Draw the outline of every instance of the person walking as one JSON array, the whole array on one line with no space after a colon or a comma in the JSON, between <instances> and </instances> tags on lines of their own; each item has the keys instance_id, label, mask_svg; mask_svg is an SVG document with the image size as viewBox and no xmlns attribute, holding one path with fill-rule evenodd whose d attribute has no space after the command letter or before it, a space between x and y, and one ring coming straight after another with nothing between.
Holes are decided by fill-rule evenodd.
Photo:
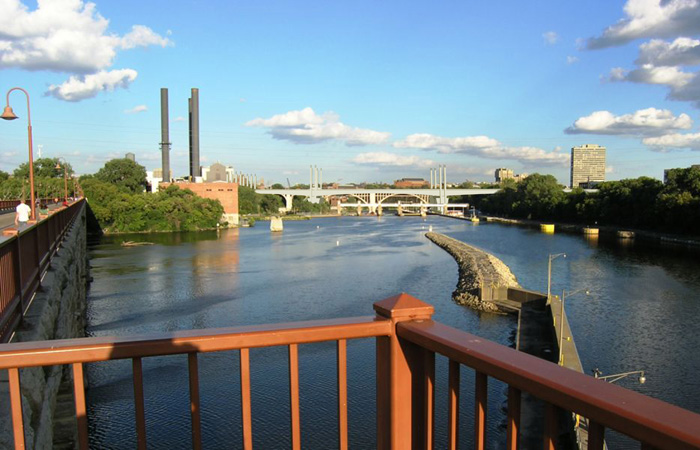
<instances>
[{"instance_id":1,"label":"person walking","mask_svg":"<svg viewBox=\"0 0 700 450\"><path fill-rule=\"evenodd\" d=\"M26 228L31 212L31 208L26 204L24 199L21 199L20 204L16 208L15 220L15 224L19 230Z\"/></svg>"}]
</instances>

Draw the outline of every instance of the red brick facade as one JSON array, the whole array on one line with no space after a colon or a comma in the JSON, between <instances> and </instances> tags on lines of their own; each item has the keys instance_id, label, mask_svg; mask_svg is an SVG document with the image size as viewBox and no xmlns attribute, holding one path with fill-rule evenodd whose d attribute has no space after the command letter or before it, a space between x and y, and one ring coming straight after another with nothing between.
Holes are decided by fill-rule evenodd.
<instances>
[{"instance_id":1,"label":"red brick facade","mask_svg":"<svg viewBox=\"0 0 700 450\"><path fill-rule=\"evenodd\" d=\"M239 211L238 202L238 184L234 183L217 182L201 183L179 182L174 184L181 189L189 189L198 196L204 198L219 200L224 209L224 215L230 223L237 224ZM159 183L159 189L166 189L171 183Z\"/></svg>"}]
</instances>

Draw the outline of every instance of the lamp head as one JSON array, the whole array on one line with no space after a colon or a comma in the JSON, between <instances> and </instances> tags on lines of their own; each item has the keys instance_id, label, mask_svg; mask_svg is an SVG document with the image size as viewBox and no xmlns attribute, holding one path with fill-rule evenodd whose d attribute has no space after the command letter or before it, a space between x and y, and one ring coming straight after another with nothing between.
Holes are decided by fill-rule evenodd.
<instances>
[{"instance_id":1,"label":"lamp head","mask_svg":"<svg viewBox=\"0 0 700 450\"><path fill-rule=\"evenodd\" d=\"M646 376L645 378L644 373L642 373L639 378L639 382L640 384L644 384L646 381Z\"/></svg>"},{"instance_id":2,"label":"lamp head","mask_svg":"<svg viewBox=\"0 0 700 450\"><path fill-rule=\"evenodd\" d=\"M55 167L56 170L61 169L61 167L60 163L57 163Z\"/></svg>"},{"instance_id":3,"label":"lamp head","mask_svg":"<svg viewBox=\"0 0 700 450\"><path fill-rule=\"evenodd\" d=\"M0 114L0 118L1 118L5 120L14 120L18 118L14 113L11 107L9 105L5 107L3 112L1 116Z\"/></svg>"}]
</instances>

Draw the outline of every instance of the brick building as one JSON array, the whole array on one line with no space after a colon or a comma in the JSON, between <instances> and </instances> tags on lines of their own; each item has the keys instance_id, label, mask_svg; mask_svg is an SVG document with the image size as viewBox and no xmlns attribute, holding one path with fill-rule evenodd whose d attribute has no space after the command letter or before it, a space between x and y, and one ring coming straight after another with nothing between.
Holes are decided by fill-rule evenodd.
<instances>
[{"instance_id":1,"label":"brick building","mask_svg":"<svg viewBox=\"0 0 700 450\"><path fill-rule=\"evenodd\" d=\"M394 182L394 186L397 188L416 188L429 187L429 182L421 178L403 178Z\"/></svg>"},{"instance_id":2,"label":"brick building","mask_svg":"<svg viewBox=\"0 0 700 450\"><path fill-rule=\"evenodd\" d=\"M201 183L183 182L173 183L181 189L189 189L198 196L204 198L219 200L224 209L224 213L222 220L228 222L229 225L239 225L238 184L234 183L220 182ZM172 183L160 183L160 187L164 190Z\"/></svg>"}]
</instances>

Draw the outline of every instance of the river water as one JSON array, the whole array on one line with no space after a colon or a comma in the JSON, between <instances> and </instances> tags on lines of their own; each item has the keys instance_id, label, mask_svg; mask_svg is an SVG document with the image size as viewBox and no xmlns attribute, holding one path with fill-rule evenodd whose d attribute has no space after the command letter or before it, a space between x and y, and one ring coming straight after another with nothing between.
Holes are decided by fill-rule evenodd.
<instances>
[{"instance_id":1,"label":"river water","mask_svg":"<svg viewBox=\"0 0 700 450\"><path fill-rule=\"evenodd\" d=\"M700 413L700 336L695 331L700 312L700 257L682 248L652 247L585 239L580 235L562 234L547 235L525 228L493 224L478 224L433 216L429 217L331 218L286 223L283 234L270 234L266 221L253 228L182 234L108 236L91 247L93 281L88 300L88 334L95 337L366 315L373 315L372 303L404 291L436 306L436 320L512 347L517 325L514 316L482 315L453 303L450 296L457 282L457 267L452 257L423 237L428 227L488 251L507 263L523 287L546 292L547 254L564 252L568 255L553 262L553 293L589 288L591 294L568 297L566 307L585 371L598 367L606 374L645 369L648 382L642 386L630 378L618 382L637 391ZM190 448L186 355L144 359L148 445L154 448ZM114 361L88 365L90 444L96 448L135 448L130 361ZM323 449L337 447L337 418L335 344L300 345L302 447ZM199 355L204 448L241 448L238 351ZM289 403L286 348L251 350L253 428L255 448L289 448ZM351 448L375 448L374 340L358 340L348 344L349 407ZM489 433L494 449L504 447L505 418L503 414L506 385L489 379ZM473 371L462 367L461 444L471 447L473 414ZM437 358L436 448L445 448L447 361ZM635 448L612 433L607 437L611 448ZM119 246L124 240L145 240L156 245L135 247Z\"/></svg>"}]
</instances>

